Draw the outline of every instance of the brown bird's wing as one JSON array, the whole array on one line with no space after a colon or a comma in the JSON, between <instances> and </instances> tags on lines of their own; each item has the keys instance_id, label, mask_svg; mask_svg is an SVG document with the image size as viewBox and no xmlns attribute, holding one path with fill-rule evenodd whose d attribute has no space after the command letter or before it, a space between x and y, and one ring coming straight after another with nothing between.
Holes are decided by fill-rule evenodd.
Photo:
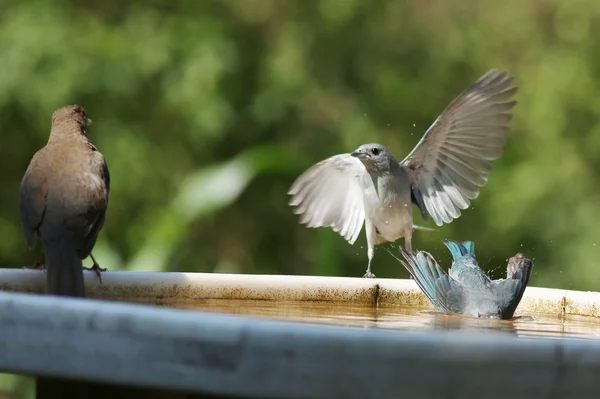
<instances>
[{"instance_id":1,"label":"brown bird's wing","mask_svg":"<svg viewBox=\"0 0 600 399\"><path fill-rule=\"evenodd\" d=\"M451 102L427 131L422 139L413 150L400 164L408 169L412 184L417 186L427 210L438 226L447 223L460 216L460 210L465 209L470 205L470 201L478 196L480 187L486 185L488 173L492 170L491 161L501 156L511 116L509 112L517 102L509 100L517 90L517 86L512 86L512 79L506 72L500 73L492 69Z\"/></svg>"},{"instance_id":2,"label":"brown bird's wing","mask_svg":"<svg viewBox=\"0 0 600 399\"><path fill-rule=\"evenodd\" d=\"M354 243L360 233L365 217L362 189L360 185L360 178L367 171L361 161L349 154L342 154L333 156L314 165L298 177L288 192L293 197L288 204L297 208L293 212L301 215L300 222L310 227L330 227L345 238L350 244Z\"/></svg>"},{"instance_id":3,"label":"brown bird's wing","mask_svg":"<svg viewBox=\"0 0 600 399\"><path fill-rule=\"evenodd\" d=\"M19 207L22 230L25 237L30 248L35 246L38 236L38 229L42 222L46 208L46 199L48 192L48 182L44 173L38 173L40 172L36 166L36 159L38 155L37 153L32 160L22 180L20 190L20 202Z\"/></svg>"},{"instance_id":4,"label":"brown bird's wing","mask_svg":"<svg viewBox=\"0 0 600 399\"><path fill-rule=\"evenodd\" d=\"M84 259L89 256L95 244L99 234L104 224L106 213L106 208L102 209L103 210L91 209L85 216L85 227L84 236L78 241L77 252L81 259Z\"/></svg>"},{"instance_id":5,"label":"brown bird's wing","mask_svg":"<svg viewBox=\"0 0 600 399\"><path fill-rule=\"evenodd\" d=\"M91 192L92 199L91 204L83 218L80 222L84 226L84 233L77 250L79 255L82 259L86 258L91 252L95 244L99 234L104 225L108 203L110 188L110 174L106 163L100 153L96 151L93 155L99 161L99 168L97 184L93 185Z\"/></svg>"}]
</instances>

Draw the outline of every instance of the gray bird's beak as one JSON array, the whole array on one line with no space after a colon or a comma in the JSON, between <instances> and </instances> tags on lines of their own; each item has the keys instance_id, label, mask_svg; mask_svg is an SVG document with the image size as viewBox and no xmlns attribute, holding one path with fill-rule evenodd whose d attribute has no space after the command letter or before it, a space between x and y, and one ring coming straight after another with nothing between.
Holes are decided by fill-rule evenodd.
<instances>
[{"instance_id":1,"label":"gray bird's beak","mask_svg":"<svg viewBox=\"0 0 600 399\"><path fill-rule=\"evenodd\" d=\"M90 125L94 124L93 120L92 120L89 118L87 118L86 121L86 126L90 126Z\"/></svg>"},{"instance_id":2,"label":"gray bird's beak","mask_svg":"<svg viewBox=\"0 0 600 399\"><path fill-rule=\"evenodd\" d=\"M362 158L368 158L369 156L369 154L356 150L351 153L351 156L361 159Z\"/></svg>"}]
</instances>

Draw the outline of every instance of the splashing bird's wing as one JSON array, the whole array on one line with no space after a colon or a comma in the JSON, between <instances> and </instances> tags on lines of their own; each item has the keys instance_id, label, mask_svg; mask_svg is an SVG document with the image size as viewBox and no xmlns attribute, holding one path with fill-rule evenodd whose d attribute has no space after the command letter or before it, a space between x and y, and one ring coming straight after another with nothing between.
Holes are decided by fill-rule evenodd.
<instances>
[{"instance_id":1,"label":"splashing bird's wing","mask_svg":"<svg viewBox=\"0 0 600 399\"><path fill-rule=\"evenodd\" d=\"M518 254L510 258L507 265L507 279L503 280L493 280L492 286L500 302L500 307L503 313L502 318L507 319L512 318L521 300L529 281L532 272L533 264L530 259L525 258L520 252Z\"/></svg>"},{"instance_id":2,"label":"splashing bird's wing","mask_svg":"<svg viewBox=\"0 0 600 399\"><path fill-rule=\"evenodd\" d=\"M437 263L431 254L424 251L420 251L415 254L408 251L400 246L400 251L406 261L399 260L409 272L423 292L437 309L442 312L451 313L463 313L465 306L465 294L462 286L445 273Z\"/></svg>"}]
</instances>

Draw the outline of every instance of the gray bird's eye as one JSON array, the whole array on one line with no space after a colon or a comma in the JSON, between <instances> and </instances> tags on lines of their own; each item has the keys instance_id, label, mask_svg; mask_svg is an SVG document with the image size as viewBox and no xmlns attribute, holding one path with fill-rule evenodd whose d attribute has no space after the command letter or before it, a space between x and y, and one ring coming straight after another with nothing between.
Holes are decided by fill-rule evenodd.
<instances>
[{"instance_id":1,"label":"gray bird's eye","mask_svg":"<svg viewBox=\"0 0 600 399\"><path fill-rule=\"evenodd\" d=\"M371 152L372 152L373 155L379 155L380 151L378 148L372 148Z\"/></svg>"}]
</instances>

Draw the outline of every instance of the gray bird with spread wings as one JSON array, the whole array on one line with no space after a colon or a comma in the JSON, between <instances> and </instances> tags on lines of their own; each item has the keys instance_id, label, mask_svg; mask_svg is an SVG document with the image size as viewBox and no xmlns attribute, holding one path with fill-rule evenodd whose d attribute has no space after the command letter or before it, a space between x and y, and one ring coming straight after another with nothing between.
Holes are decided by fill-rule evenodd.
<instances>
[{"instance_id":1,"label":"gray bird with spread wings","mask_svg":"<svg viewBox=\"0 0 600 399\"><path fill-rule=\"evenodd\" d=\"M330 227L353 245L365 222L368 247L368 267L364 277L376 277L370 270L375 246L404 237L406 250L412 251L412 232L419 227L413 225L412 203L417 205L424 220L429 221L429 214L438 226L457 218L479 194L479 188L485 185L494 160L501 156L511 116L510 112L517 102L510 100L517 90L507 73L490 70L465 91L453 100L427 131L419 143L403 161L398 163L386 147L379 144L365 144L350 154L335 155L314 165L297 178L288 192L291 196L290 205L296 207L294 212L300 215L300 222L310 227Z\"/></svg>"}]
</instances>

